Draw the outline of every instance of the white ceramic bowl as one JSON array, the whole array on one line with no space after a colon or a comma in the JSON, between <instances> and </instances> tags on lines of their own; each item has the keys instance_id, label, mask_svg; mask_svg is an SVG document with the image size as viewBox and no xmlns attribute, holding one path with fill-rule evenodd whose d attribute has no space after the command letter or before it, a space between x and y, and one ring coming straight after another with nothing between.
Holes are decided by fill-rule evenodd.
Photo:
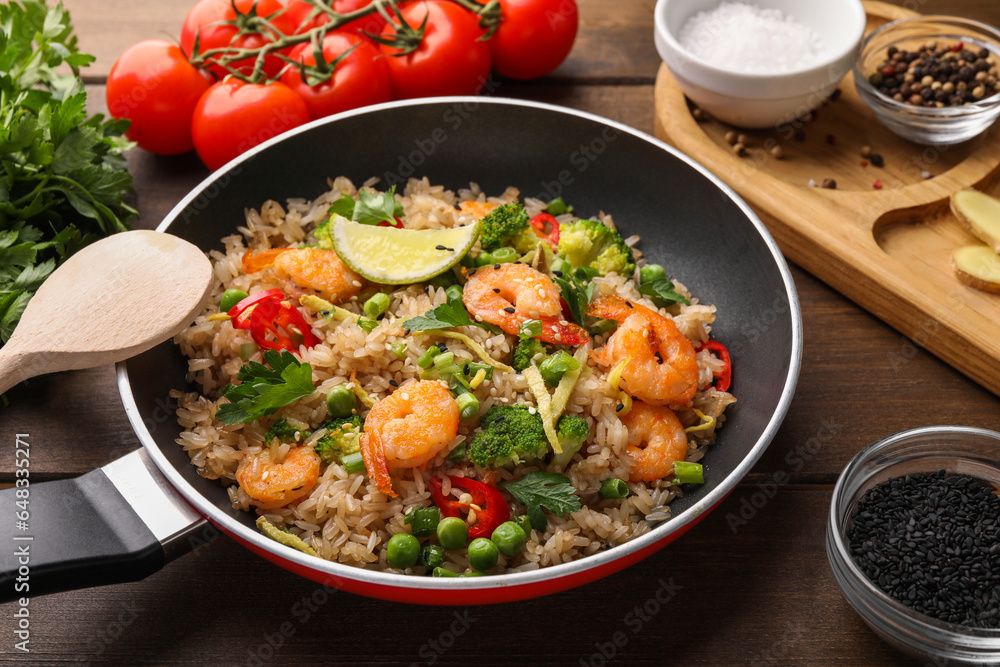
<instances>
[{"instance_id":1,"label":"white ceramic bowl","mask_svg":"<svg viewBox=\"0 0 1000 667\"><path fill-rule=\"evenodd\" d=\"M677 37L686 21L698 12L714 10L722 0L658 0L655 10L655 41L658 52L689 99L721 121L745 128L773 127L788 122L822 104L853 65L866 24L865 10L859 0L753 0L753 4L766 9L777 9L817 32L825 45L825 58L813 66L778 74L754 74L735 72L707 63L681 47Z\"/></svg>"}]
</instances>

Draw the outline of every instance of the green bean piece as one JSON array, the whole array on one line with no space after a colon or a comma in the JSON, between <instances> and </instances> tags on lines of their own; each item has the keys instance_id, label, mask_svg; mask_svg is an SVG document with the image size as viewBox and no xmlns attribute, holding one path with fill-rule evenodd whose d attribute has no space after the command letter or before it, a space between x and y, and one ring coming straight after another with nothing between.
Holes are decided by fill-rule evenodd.
<instances>
[{"instance_id":1,"label":"green bean piece","mask_svg":"<svg viewBox=\"0 0 1000 667\"><path fill-rule=\"evenodd\" d=\"M555 274L564 274L572 271L572 264L563 257L557 255L550 267L550 271Z\"/></svg>"},{"instance_id":2,"label":"green bean piece","mask_svg":"<svg viewBox=\"0 0 1000 667\"><path fill-rule=\"evenodd\" d=\"M431 346L417 359L417 364L420 368L427 369L432 365L435 357L442 353L438 346Z\"/></svg>"},{"instance_id":3,"label":"green bean piece","mask_svg":"<svg viewBox=\"0 0 1000 667\"><path fill-rule=\"evenodd\" d=\"M513 520L522 530L526 536L531 536L532 526L529 517L526 515L522 515Z\"/></svg>"},{"instance_id":4,"label":"green bean piece","mask_svg":"<svg viewBox=\"0 0 1000 667\"><path fill-rule=\"evenodd\" d=\"M344 384L334 386L327 395L326 400L327 409L330 417L335 418L341 418L350 416L356 408L357 400L356 395Z\"/></svg>"},{"instance_id":5,"label":"green bean piece","mask_svg":"<svg viewBox=\"0 0 1000 667\"><path fill-rule=\"evenodd\" d=\"M564 350L560 351L544 359L539 366L539 370L546 384L550 386L556 386L566 372L581 369L581 363Z\"/></svg>"},{"instance_id":6,"label":"green bean piece","mask_svg":"<svg viewBox=\"0 0 1000 667\"><path fill-rule=\"evenodd\" d=\"M444 549L437 545L427 545L422 548L418 560L418 564L431 569L438 568L442 566L444 562Z\"/></svg>"},{"instance_id":7,"label":"green bean piece","mask_svg":"<svg viewBox=\"0 0 1000 667\"><path fill-rule=\"evenodd\" d=\"M495 264L511 263L517 261L518 255L516 250L511 247L502 247L495 250L491 253L494 265Z\"/></svg>"},{"instance_id":8,"label":"green bean piece","mask_svg":"<svg viewBox=\"0 0 1000 667\"><path fill-rule=\"evenodd\" d=\"M383 313L389 308L391 301L390 297L386 293L379 292L368 299L363 306L363 310L365 314L374 319Z\"/></svg>"},{"instance_id":9,"label":"green bean piece","mask_svg":"<svg viewBox=\"0 0 1000 667\"><path fill-rule=\"evenodd\" d=\"M621 499L627 497L629 493L629 489L625 481L617 478L611 478L603 480L599 493L601 498L610 499Z\"/></svg>"},{"instance_id":10,"label":"green bean piece","mask_svg":"<svg viewBox=\"0 0 1000 667\"><path fill-rule=\"evenodd\" d=\"M407 350L408 347L406 342L400 341L396 341L391 344L391 350L397 358L402 359L406 358Z\"/></svg>"},{"instance_id":11,"label":"green bean piece","mask_svg":"<svg viewBox=\"0 0 1000 667\"><path fill-rule=\"evenodd\" d=\"M341 463L348 474L366 471L366 467L364 461L363 456L359 451L343 456Z\"/></svg>"},{"instance_id":12,"label":"green bean piece","mask_svg":"<svg viewBox=\"0 0 1000 667\"><path fill-rule=\"evenodd\" d=\"M432 577L458 577L463 576L443 567L438 566L433 569Z\"/></svg>"},{"instance_id":13,"label":"green bean piece","mask_svg":"<svg viewBox=\"0 0 1000 667\"><path fill-rule=\"evenodd\" d=\"M434 358L433 363L434 367L440 370L441 368L453 364L455 357L454 353L449 351L441 353Z\"/></svg>"},{"instance_id":14,"label":"green bean piece","mask_svg":"<svg viewBox=\"0 0 1000 667\"><path fill-rule=\"evenodd\" d=\"M431 507L416 507L411 510L404 516L404 524L411 524L413 535L417 537L429 537L435 534L441 518L439 507L433 506Z\"/></svg>"},{"instance_id":15,"label":"green bean piece","mask_svg":"<svg viewBox=\"0 0 1000 667\"><path fill-rule=\"evenodd\" d=\"M701 463L682 461L675 461L674 464L675 483L679 484L690 483L700 484L704 483L703 468Z\"/></svg>"},{"instance_id":16,"label":"green bean piece","mask_svg":"<svg viewBox=\"0 0 1000 667\"><path fill-rule=\"evenodd\" d=\"M456 399L460 412L460 419L469 419L478 415L481 406L480 402L476 396L470 392L459 394Z\"/></svg>"}]
</instances>

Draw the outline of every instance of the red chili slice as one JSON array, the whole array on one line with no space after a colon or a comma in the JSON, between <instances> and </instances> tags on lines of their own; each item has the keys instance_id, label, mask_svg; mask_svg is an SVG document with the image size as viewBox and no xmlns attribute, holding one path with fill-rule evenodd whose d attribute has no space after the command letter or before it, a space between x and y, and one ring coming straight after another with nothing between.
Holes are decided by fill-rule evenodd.
<instances>
[{"instance_id":1,"label":"red chili slice","mask_svg":"<svg viewBox=\"0 0 1000 667\"><path fill-rule=\"evenodd\" d=\"M539 213L530 220L530 224L535 234L540 238L546 241L550 246L554 250L558 245L560 237L560 229L558 221L550 214L546 213Z\"/></svg>"},{"instance_id":2,"label":"red chili slice","mask_svg":"<svg viewBox=\"0 0 1000 667\"><path fill-rule=\"evenodd\" d=\"M497 527L510 519L510 511L507 502L496 488L475 480L454 476L449 476L452 486L467 490L473 499L473 503L482 509L475 514L476 520L474 524L469 525L469 540L481 537L489 538ZM436 476L429 481L430 490L435 503L441 510L442 516L466 518L469 507L443 494L442 490L443 486L440 477Z\"/></svg>"},{"instance_id":3,"label":"red chili slice","mask_svg":"<svg viewBox=\"0 0 1000 667\"><path fill-rule=\"evenodd\" d=\"M730 355L726 347L718 341L712 340L707 340L695 350L707 349L717 354L724 364L722 371L716 377L715 387L720 391L727 392L731 384L732 364Z\"/></svg>"},{"instance_id":4,"label":"red chili slice","mask_svg":"<svg viewBox=\"0 0 1000 667\"><path fill-rule=\"evenodd\" d=\"M302 336L302 344L309 348L319 343L319 339L312 333L311 327L299 311L288 302L280 289L271 289L256 293L247 297L234 306L228 313L234 328L248 330L256 343L262 348L295 352L298 348L293 336L297 334Z\"/></svg>"}]
</instances>

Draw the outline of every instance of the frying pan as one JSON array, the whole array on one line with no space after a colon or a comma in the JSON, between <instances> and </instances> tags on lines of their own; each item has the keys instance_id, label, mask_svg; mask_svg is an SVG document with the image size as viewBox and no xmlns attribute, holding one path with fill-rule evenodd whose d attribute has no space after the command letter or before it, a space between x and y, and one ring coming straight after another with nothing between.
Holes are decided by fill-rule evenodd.
<instances>
[{"instance_id":1,"label":"frying pan","mask_svg":"<svg viewBox=\"0 0 1000 667\"><path fill-rule=\"evenodd\" d=\"M185 360L170 341L117 366L117 378L125 410L143 448L81 477L30 486L31 532L15 531L14 521L0 521L0 538L16 549L0 548L0 577L4 599L140 579L221 532L274 563L317 582L372 597L425 604L470 604L512 601L558 592L611 574L659 550L694 526L737 485L763 453L788 410L800 368L801 322L796 292L784 259L760 220L733 191L695 162L665 144L624 125L586 113L532 102L472 97L430 99L384 104L316 121L259 146L211 175L171 211L157 230L173 233L208 251L243 223L243 211L268 199L317 196L326 189L326 178L346 174L357 184L374 175L387 187L415 176L455 189L474 181L490 194L514 184L523 196L564 197L582 217L610 211L624 235L640 234L643 253L683 281L701 301L719 308L712 336L727 345L733 358L733 393L738 397L704 462L706 483L670 504L671 516L640 537L587 558L531 572L472 578L438 578L394 575L320 560L269 540L255 529L253 513L234 511L222 483L201 478L179 445L171 389L187 389ZM18 508L15 488L0 492L0 516L11 517Z\"/></svg>"}]
</instances>

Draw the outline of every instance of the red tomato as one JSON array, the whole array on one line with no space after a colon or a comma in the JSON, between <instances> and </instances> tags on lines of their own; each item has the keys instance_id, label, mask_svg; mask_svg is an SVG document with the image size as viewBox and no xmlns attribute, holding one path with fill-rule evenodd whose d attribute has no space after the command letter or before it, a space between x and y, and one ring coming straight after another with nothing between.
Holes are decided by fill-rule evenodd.
<instances>
[{"instance_id":1,"label":"red tomato","mask_svg":"<svg viewBox=\"0 0 1000 667\"><path fill-rule=\"evenodd\" d=\"M212 85L199 100L192 117L191 134L199 157L211 169L216 169L250 148L310 120L308 110L303 99L283 83L257 84L246 83L231 77Z\"/></svg>"},{"instance_id":2,"label":"red tomato","mask_svg":"<svg viewBox=\"0 0 1000 667\"><path fill-rule=\"evenodd\" d=\"M442 0L425 0L402 6L398 9L409 26L416 28L427 18L424 40L410 55L398 55L401 50L380 45L381 52L391 57L385 58L389 69L395 100L429 96L476 94L488 80L491 64L489 48L485 42L477 41L483 33L474 14L453 3ZM396 35L395 27L389 23L380 36L390 39Z\"/></svg>"},{"instance_id":3,"label":"red tomato","mask_svg":"<svg viewBox=\"0 0 1000 667\"><path fill-rule=\"evenodd\" d=\"M106 98L109 111L115 118L131 120L131 126L125 135L141 147L154 153L166 155L183 153L192 150L191 120L194 109L200 97L211 85L210 76L191 65L178 47L164 40L147 40L129 47L113 65L107 79Z\"/></svg>"},{"instance_id":4,"label":"red tomato","mask_svg":"<svg viewBox=\"0 0 1000 667\"><path fill-rule=\"evenodd\" d=\"M329 16L324 13L319 14L311 20L307 20L314 7L311 3L304 0L290 0L287 5L286 14L291 22L296 26L298 32L305 32L315 27L329 22ZM376 35L380 33L386 24L384 17L378 11L338 27L337 30L361 33L366 32ZM334 11L343 14L349 13L371 4L371 0L333 0L329 3Z\"/></svg>"},{"instance_id":5,"label":"red tomato","mask_svg":"<svg viewBox=\"0 0 1000 667\"><path fill-rule=\"evenodd\" d=\"M312 118L316 119L358 107L390 101L392 97L392 90L387 67L377 48L368 40L356 34L334 30L325 36L322 46L324 59L330 63L353 47L349 54L335 66L331 80L312 88L303 81L300 70L291 67L281 76L281 81L301 96L308 107ZM309 65L316 65L311 43L304 43L295 47L290 55L291 59Z\"/></svg>"},{"instance_id":6,"label":"red tomato","mask_svg":"<svg viewBox=\"0 0 1000 667\"><path fill-rule=\"evenodd\" d=\"M515 79L533 79L549 73L564 61L572 48L578 28L578 10L575 0L499 0L503 19L494 35L488 42L495 70L501 75Z\"/></svg>"},{"instance_id":7,"label":"red tomato","mask_svg":"<svg viewBox=\"0 0 1000 667\"><path fill-rule=\"evenodd\" d=\"M237 19L236 9L241 14L248 14L255 8L257 16L266 17L282 34L293 34L296 27L284 13L274 16L284 8L280 0L201 0L188 12L182 27L180 41L181 49L190 57L193 51L196 34L199 38L198 46L200 54L210 49L227 48L260 48L274 39L274 35L267 36L255 34L237 36L239 29L236 25L214 25L221 21L233 21ZM285 64L275 55L269 55L265 60L263 70L268 77L274 77ZM245 74L250 74L254 68L255 58L249 57L230 63L230 67ZM209 64L208 69L221 79L229 72L219 64ZM218 58L212 58L208 63L215 63Z\"/></svg>"}]
</instances>

